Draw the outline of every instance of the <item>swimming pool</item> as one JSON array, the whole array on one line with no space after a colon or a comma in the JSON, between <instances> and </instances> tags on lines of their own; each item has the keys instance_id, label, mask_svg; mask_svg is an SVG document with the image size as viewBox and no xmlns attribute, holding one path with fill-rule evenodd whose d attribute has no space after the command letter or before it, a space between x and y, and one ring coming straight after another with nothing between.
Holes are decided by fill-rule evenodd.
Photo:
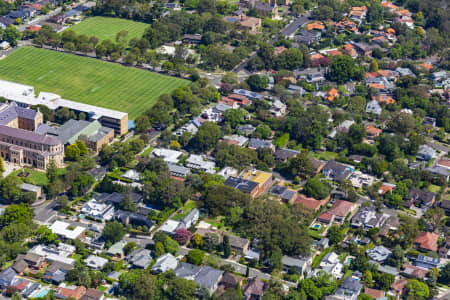
<instances>
[{"instance_id":1,"label":"swimming pool","mask_svg":"<svg viewBox=\"0 0 450 300\"><path fill-rule=\"evenodd\" d=\"M312 228L315 230L319 230L320 229L322 225L317 223L313 224Z\"/></svg>"},{"instance_id":2,"label":"swimming pool","mask_svg":"<svg viewBox=\"0 0 450 300\"><path fill-rule=\"evenodd\" d=\"M47 289L41 289L38 293L34 295L34 298L42 298L46 296L49 292L49 290Z\"/></svg>"}]
</instances>

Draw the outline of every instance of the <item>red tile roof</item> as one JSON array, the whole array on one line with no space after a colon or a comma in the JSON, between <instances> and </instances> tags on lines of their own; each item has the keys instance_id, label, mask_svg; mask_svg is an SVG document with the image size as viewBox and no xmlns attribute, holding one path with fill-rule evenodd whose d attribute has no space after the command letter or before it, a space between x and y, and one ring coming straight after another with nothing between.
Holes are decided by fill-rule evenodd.
<instances>
[{"instance_id":1,"label":"red tile roof","mask_svg":"<svg viewBox=\"0 0 450 300\"><path fill-rule=\"evenodd\" d=\"M328 213L332 214L339 217L344 217L351 211L354 204L351 202L343 200L337 200L333 205L328 211Z\"/></svg>"},{"instance_id":2,"label":"red tile roof","mask_svg":"<svg viewBox=\"0 0 450 300\"><path fill-rule=\"evenodd\" d=\"M367 126L366 131L369 135L374 136L379 136L381 134L382 130L383 129L379 129L374 126L374 125L371 124Z\"/></svg>"},{"instance_id":3,"label":"red tile roof","mask_svg":"<svg viewBox=\"0 0 450 300\"><path fill-rule=\"evenodd\" d=\"M309 197L306 196L302 194L298 194L296 199L294 199L293 204L301 204L310 209L314 211L316 211L318 210L324 205L328 202L329 198L322 200L317 200L313 198Z\"/></svg>"},{"instance_id":4,"label":"red tile roof","mask_svg":"<svg viewBox=\"0 0 450 300\"><path fill-rule=\"evenodd\" d=\"M366 294L370 296L374 299L380 299L384 297L385 296L385 292L381 290L372 289L372 288L365 287L364 292Z\"/></svg>"},{"instance_id":5,"label":"red tile roof","mask_svg":"<svg viewBox=\"0 0 450 300\"><path fill-rule=\"evenodd\" d=\"M404 278L400 278L400 279L396 281L391 285L391 289L395 290L394 291L397 295L401 295L403 290L408 283L408 279Z\"/></svg>"},{"instance_id":6,"label":"red tile roof","mask_svg":"<svg viewBox=\"0 0 450 300\"><path fill-rule=\"evenodd\" d=\"M450 168L450 159L446 158L444 158L438 161L438 165L445 167Z\"/></svg>"},{"instance_id":7,"label":"red tile roof","mask_svg":"<svg viewBox=\"0 0 450 300\"><path fill-rule=\"evenodd\" d=\"M416 237L415 242L420 248L432 251L437 251L437 244L439 236L435 233L429 232L422 232Z\"/></svg>"},{"instance_id":8,"label":"red tile roof","mask_svg":"<svg viewBox=\"0 0 450 300\"><path fill-rule=\"evenodd\" d=\"M321 213L318 217L318 220L331 221L333 217L333 215L327 212L323 212L325 213Z\"/></svg>"}]
</instances>

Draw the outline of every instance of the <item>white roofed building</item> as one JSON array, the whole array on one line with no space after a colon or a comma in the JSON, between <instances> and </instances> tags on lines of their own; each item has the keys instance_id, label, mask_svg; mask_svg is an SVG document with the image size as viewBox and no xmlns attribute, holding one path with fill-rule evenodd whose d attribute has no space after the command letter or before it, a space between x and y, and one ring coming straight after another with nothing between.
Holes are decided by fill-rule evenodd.
<instances>
[{"instance_id":1,"label":"white roofed building","mask_svg":"<svg viewBox=\"0 0 450 300\"><path fill-rule=\"evenodd\" d=\"M83 237L86 229L84 227L78 226L74 227L72 226L68 223L61 221L56 221L50 226L50 230L64 240L69 239L71 240L76 239Z\"/></svg>"}]
</instances>

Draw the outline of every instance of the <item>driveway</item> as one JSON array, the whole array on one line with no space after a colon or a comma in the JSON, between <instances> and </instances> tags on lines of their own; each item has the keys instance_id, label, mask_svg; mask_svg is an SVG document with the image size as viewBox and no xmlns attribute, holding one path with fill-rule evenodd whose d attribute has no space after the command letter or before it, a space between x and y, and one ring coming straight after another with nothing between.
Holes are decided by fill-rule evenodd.
<instances>
[{"instance_id":1,"label":"driveway","mask_svg":"<svg viewBox=\"0 0 450 300\"><path fill-rule=\"evenodd\" d=\"M52 219L58 214L57 210L55 209L57 205L55 200L50 201L46 202L45 203L38 207L34 208L35 217L32 219L38 223L42 225L44 225L49 224Z\"/></svg>"}]
</instances>

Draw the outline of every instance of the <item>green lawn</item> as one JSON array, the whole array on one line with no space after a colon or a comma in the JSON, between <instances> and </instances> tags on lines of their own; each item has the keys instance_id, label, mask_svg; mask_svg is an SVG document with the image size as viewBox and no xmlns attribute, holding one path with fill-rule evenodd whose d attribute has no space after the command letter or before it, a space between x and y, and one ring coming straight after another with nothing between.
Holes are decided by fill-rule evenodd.
<instances>
[{"instance_id":1,"label":"green lawn","mask_svg":"<svg viewBox=\"0 0 450 300\"><path fill-rule=\"evenodd\" d=\"M23 181L24 182L29 183L34 185L43 186L47 185L48 181L47 177L45 172L38 171L29 169L21 169L11 173L9 176L17 177ZM18 175L23 171L30 174L26 177L18 177Z\"/></svg>"},{"instance_id":2,"label":"green lawn","mask_svg":"<svg viewBox=\"0 0 450 300\"><path fill-rule=\"evenodd\" d=\"M436 185L429 185L428 188L428 190L435 193L439 193L441 189L441 187Z\"/></svg>"},{"instance_id":3,"label":"green lawn","mask_svg":"<svg viewBox=\"0 0 450 300\"><path fill-rule=\"evenodd\" d=\"M312 156L317 159L327 160L325 161L327 161L331 159L335 159L336 158L338 154L336 152L332 152L327 151L323 152L316 152L312 153Z\"/></svg>"},{"instance_id":4,"label":"green lawn","mask_svg":"<svg viewBox=\"0 0 450 300\"><path fill-rule=\"evenodd\" d=\"M169 93L178 87L188 85L189 81L134 68L128 67L91 58L81 57L69 54L31 47L23 47L11 53L7 58L0 61L0 79L11 81L34 86L36 93L43 91L56 93L66 99L103 107L129 113L129 119L133 120L147 109L151 108L161 94Z\"/></svg>"},{"instance_id":5,"label":"green lawn","mask_svg":"<svg viewBox=\"0 0 450 300\"><path fill-rule=\"evenodd\" d=\"M175 220L180 220L188 214L192 209L197 208L198 208L198 202L192 200L188 200L185 204L182 209L182 213L180 213L176 214L173 218Z\"/></svg>"},{"instance_id":6,"label":"green lawn","mask_svg":"<svg viewBox=\"0 0 450 300\"><path fill-rule=\"evenodd\" d=\"M116 35L117 33L123 30L128 31L128 41L134 38L140 39L144 33L145 29L151 25L143 23L119 18L97 17L90 17L79 23L65 30L72 30L78 34L83 34L89 36L87 37L95 36L101 41L108 39L115 43Z\"/></svg>"}]
</instances>

